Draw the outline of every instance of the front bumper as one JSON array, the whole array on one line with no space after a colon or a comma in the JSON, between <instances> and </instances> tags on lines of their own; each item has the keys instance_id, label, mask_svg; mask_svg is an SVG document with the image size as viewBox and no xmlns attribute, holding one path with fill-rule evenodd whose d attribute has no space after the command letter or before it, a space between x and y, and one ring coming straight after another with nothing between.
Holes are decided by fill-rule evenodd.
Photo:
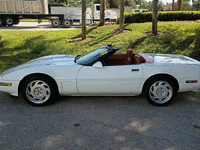
<instances>
[{"instance_id":1,"label":"front bumper","mask_svg":"<svg viewBox=\"0 0 200 150\"><path fill-rule=\"evenodd\" d=\"M12 85L12 83L0 82L0 86L6 86L11 87Z\"/></svg>"},{"instance_id":2,"label":"front bumper","mask_svg":"<svg viewBox=\"0 0 200 150\"><path fill-rule=\"evenodd\" d=\"M5 81L0 78L0 91L9 93L10 94L14 96L18 96L18 89L19 81Z\"/></svg>"}]
</instances>

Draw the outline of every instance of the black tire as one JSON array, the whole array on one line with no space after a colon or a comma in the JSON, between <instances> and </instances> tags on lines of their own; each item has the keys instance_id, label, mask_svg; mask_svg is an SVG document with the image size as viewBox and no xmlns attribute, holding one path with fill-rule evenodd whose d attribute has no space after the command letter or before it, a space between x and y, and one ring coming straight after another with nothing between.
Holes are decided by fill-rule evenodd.
<instances>
[{"instance_id":1,"label":"black tire","mask_svg":"<svg viewBox=\"0 0 200 150\"><path fill-rule=\"evenodd\" d=\"M4 26L4 22L3 19L0 18L0 27L3 27Z\"/></svg>"},{"instance_id":2,"label":"black tire","mask_svg":"<svg viewBox=\"0 0 200 150\"><path fill-rule=\"evenodd\" d=\"M19 24L20 20L18 17L16 20L15 18L15 24L14 22L15 25Z\"/></svg>"},{"instance_id":3,"label":"black tire","mask_svg":"<svg viewBox=\"0 0 200 150\"><path fill-rule=\"evenodd\" d=\"M56 87L53 83L53 82L46 78L42 77L32 77L25 81L25 82L22 87L22 94L25 101L31 105L36 106L44 106L48 105L52 102L54 97L55 97L56 93Z\"/></svg>"},{"instance_id":4,"label":"black tire","mask_svg":"<svg viewBox=\"0 0 200 150\"><path fill-rule=\"evenodd\" d=\"M54 19L50 22L52 22L52 26L55 28L56 28L60 27L61 23L59 19Z\"/></svg>"},{"instance_id":5,"label":"black tire","mask_svg":"<svg viewBox=\"0 0 200 150\"><path fill-rule=\"evenodd\" d=\"M145 97L149 103L155 106L166 106L170 104L172 102L176 95L177 91L176 87L173 82L166 78L155 78L147 83L144 88L145 88Z\"/></svg>"},{"instance_id":6,"label":"black tire","mask_svg":"<svg viewBox=\"0 0 200 150\"><path fill-rule=\"evenodd\" d=\"M6 17L5 20L5 24L11 27L11 25L12 27L14 23L14 19L11 17Z\"/></svg>"},{"instance_id":7,"label":"black tire","mask_svg":"<svg viewBox=\"0 0 200 150\"><path fill-rule=\"evenodd\" d=\"M105 21L106 22L111 22L111 19L110 18L106 18Z\"/></svg>"},{"instance_id":8,"label":"black tire","mask_svg":"<svg viewBox=\"0 0 200 150\"><path fill-rule=\"evenodd\" d=\"M63 22L64 27L69 28L72 24L73 23L69 20L67 19L66 18Z\"/></svg>"}]
</instances>

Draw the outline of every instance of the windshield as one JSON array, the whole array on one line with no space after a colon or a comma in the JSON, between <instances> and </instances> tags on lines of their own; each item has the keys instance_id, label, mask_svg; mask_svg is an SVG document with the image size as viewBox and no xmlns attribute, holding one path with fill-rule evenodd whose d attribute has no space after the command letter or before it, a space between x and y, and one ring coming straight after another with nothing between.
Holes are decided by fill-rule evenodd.
<instances>
[{"instance_id":1,"label":"windshield","mask_svg":"<svg viewBox=\"0 0 200 150\"><path fill-rule=\"evenodd\" d=\"M88 54L81 57L77 60L76 61L77 64L82 65L90 65L94 63L96 61L98 61L101 56L106 54L108 53L108 49L104 47L101 48Z\"/></svg>"}]
</instances>

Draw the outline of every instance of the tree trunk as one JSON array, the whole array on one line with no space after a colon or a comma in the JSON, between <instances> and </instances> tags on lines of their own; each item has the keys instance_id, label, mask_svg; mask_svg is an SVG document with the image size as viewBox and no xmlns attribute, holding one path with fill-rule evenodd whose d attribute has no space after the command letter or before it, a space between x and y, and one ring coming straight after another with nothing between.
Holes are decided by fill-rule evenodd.
<instances>
[{"instance_id":1,"label":"tree trunk","mask_svg":"<svg viewBox=\"0 0 200 150\"><path fill-rule=\"evenodd\" d=\"M82 40L86 39L86 0L82 0Z\"/></svg>"},{"instance_id":2,"label":"tree trunk","mask_svg":"<svg viewBox=\"0 0 200 150\"><path fill-rule=\"evenodd\" d=\"M120 17L119 24L120 22L119 32L122 33L124 29L124 0L120 0Z\"/></svg>"},{"instance_id":3,"label":"tree trunk","mask_svg":"<svg viewBox=\"0 0 200 150\"><path fill-rule=\"evenodd\" d=\"M192 12L194 9L194 0L192 0Z\"/></svg>"},{"instance_id":4,"label":"tree trunk","mask_svg":"<svg viewBox=\"0 0 200 150\"><path fill-rule=\"evenodd\" d=\"M182 0L178 0L178 11L181 11Z\"/></svg>"},{"instance_id":5,"label":"tree trunk","mask_svg":"<svg viewBox=\"0 0 200 150\"><path fill-rule=\"evenodd\" d=\"M98 25L103 26L105 23L105 14L104 16L105 8L105 0L100 0L100 24Z\"/></svg>"},{"instance_id":6,"label":"tree trunk","mask_svg":"<svg viewBox=\"0 0 200 150\"><path fill-rule=\"evenodd\" d=\"M174 11L174 0L172 0L172 11Z\"/></svg>"},{"instance_id":7,"label":"tree trunk","mask_svg":"<svg viewBox=\"0 0 200 150\"><path fill-rule=\"evenodd\" d=\"M153 7L152 20L152 33L153 35L157 35L157 18L158 20L157 13L157 6L158 0L153 0Z\"/></svg>"}]
</instances>

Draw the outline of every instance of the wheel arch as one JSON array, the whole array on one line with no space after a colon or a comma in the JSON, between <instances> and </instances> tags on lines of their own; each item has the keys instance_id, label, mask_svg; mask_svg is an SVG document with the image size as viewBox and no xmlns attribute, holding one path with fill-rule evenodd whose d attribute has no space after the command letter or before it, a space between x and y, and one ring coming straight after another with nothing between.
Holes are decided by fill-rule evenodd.
<instances>
[{"instance_id":1,"label":"wheel arch","mask_svg":"<svg viewBox=\"0 0 200 150\"><path fill-rule=\"evenodd\" d=\"M20 82L18 88L18 93L19 95L22 91L23 84L24 84L26 80L32 77L42 77L46 78L51 81L52 81L54 85L56 90L57 90L56 93L60 93L58 91L58 86L55 80L50 76L46 74L40 73L33 73L35 74L30 74L24 77Z\"/></svg>"},{"instance_id":2,"label":"wheel arch","mask_svg":"<svg viewBox=\"0 0 200 150\"><path fill-rule=\"evenodd\" d=\"M179 84L177 79L171 75L162 73L163 74L158 74L151 76L147 79L143 85L142 92L143 93L144 93L145 87L152 79L159 78L168 78L172 80L176 87L177 92L179 89Z\"/></svg>"}]
</instances>

